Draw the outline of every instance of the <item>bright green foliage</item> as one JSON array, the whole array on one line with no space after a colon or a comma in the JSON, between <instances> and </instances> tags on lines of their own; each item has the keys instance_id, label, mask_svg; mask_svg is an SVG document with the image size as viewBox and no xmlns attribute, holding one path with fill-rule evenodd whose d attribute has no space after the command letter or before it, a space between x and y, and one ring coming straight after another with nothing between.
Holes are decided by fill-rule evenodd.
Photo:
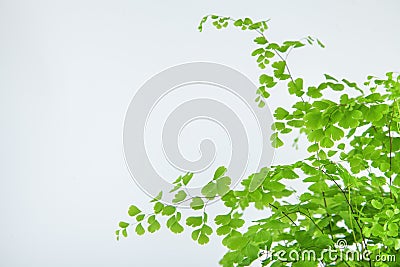
<instances>
[{"instance_id":1,"label":"bright green foliage","mask_svg":"<svg viewBox=\"0 0 400 267\"><path fill-rule=\"evenodd\" d=\"M218 168L214 175L213 181L211 181L206 185L202 188L201 193L208 199L212 199L216 197L217 196L224 196L230 189L231 180L230 178L226 176L221 176L226 172L226 168L222 166L222 167Z\"/></svg>"},{"instance_id":2,"label":"bright green foliage","mask_svg":"<svg viewBox=\"0 0 400 267\"><path fill-rule=\"evenodd\" d=\"M122 228L127 228L129 225L130 224L122 221L119 223L119 227Z\"/></svg>"},{"instance_id":3,"label":"bright green foliage","mask_svg":"<svg viewBox=\"0 0 400 267\"><path fill-rule=\"evenodd\" d=\"M213 180L218 180L216 179L220 178L226 173L227 169L223 166L222 166L218 168L215 172Z\"/></svg>"},{"instance_id":4,"label":"bright green foliage","mask_svg":"<svg viewBox=\"0 0 400 267\"><path fill-rule=\"evenodd\" d=\"M186 198L187 194L186 195L185 191L181 190L175 195L175 198L173 199L173 203L177 203L182 201Z\"/></svg>"},{"instance_id":5,"label":"bright green foliage","mask_svg":"<svg viewBox=\"0 0 400 267\"><path fill-rule=\"evenodd\" d=\"M160 223L157 221L155 215L151 215L148 219L148 231L151 233L153 233L159 230L161 227Z\"/></svg>"},{"instance_id":6,"label":"bright green foliage","mask_svg":"<svg viewBox=\"0 0 400 267\"><path fill-rule=\"evenodd\" d=\"M194 197L191 202L190 205L190 207L194 210L198 210L203 208L204 206L204 202L201 197Z\"/></svg>"},{"instance_id":7,"label":"bright green foliage","mask_svg":"<svg viewBox=\"0 0 400 267\"><path fill-rule=\"evenodd\" d=\"M316 44L323 48L321 41L309 36L299 41L287 41L280 44L272 42L266 37L267 21L254 22L249 18L235 20L231 18L212 15L203 18L199 27L200 32L208 20L218 29L226 28L230 24L242 30L249 30L258 33L254 41L258 47L251 54L263 72L259 78L260 86L257 91L256 100L261 108L278 83L285 83L290 98L294 99L290 109L279 107L274 111L275 122L271 127L275 132L271 137L273 147L284 146L281 136L294 131L306 136L308 156L290 164L271 166L251 175L241 182L241 186L231 190L231 179L225 175L226 167L218 168L214 176L201 190L202 196L188 196L184 189L194 175L188 174L177 179L171 192L177 192L174 200L175 206L161 204L162 193L154 199L154 214L147 215L148 231L152 233L161 228L156 218L163 216L169 217L165 225L174 233L182 233L181 213L176 210L180 203L190 200L190 207L200 214L186 218L186 226L193 227L192 238L200 244L208 243L215 227L216 234L223 237L222 243L228 250L219 263L225 267L248 266L258 259L261 251L271 250L299 251L312 248L317 254L333 245L340 238L359 252L369 250L373 259L378 255L397 255L397 262L347 261L333 260L326 257L319 263L325 266L400 266L400 237L399 233L400 215L399 195L400 189L400 75L389 71L384 78L369 76L363 86L325 73L322 83L316 85L308 84L301 78L293 78L286 59L292 51L308 44ZM131 206L128 212L130 216L136 216L136 223L120 222L116 235L127 236L127 227L134 226L138 235L144 234L145 217L137 207ZM228 209L209 222L206 210L208 201L219 197ZM269 257L259 263L263 266L317 266L319 262L284 261ZM245 223L241 216L251 207L271 211L258 220ZM308 184L308 190L300 195L290 188L289 181L294 180ZM338 97L325 97L326 90L336 93ZM298 196L295 201L289 201L288 197Z\"/></svg>"},{"instance_id":8,"label":"bright green foliage","mask_svg":"<svg viewBox=\"0 0 400 267\"><path fill-rule=\"evenodd\" d=\"M130 216L134 216L140 213L141 212L136 206L132 205L129 207L128 213Z\"/></svg>"},{"instance_id":9,"label":"bright green foliage","mask_svg":"<svg viewBox=\"0 0 400 267\"><path fill-rule=\"evenodd\" d=\"M136 227L135 231L138 235L142 235L145 234L145 230L140 222Z\"/></svg>"}]
</instances>

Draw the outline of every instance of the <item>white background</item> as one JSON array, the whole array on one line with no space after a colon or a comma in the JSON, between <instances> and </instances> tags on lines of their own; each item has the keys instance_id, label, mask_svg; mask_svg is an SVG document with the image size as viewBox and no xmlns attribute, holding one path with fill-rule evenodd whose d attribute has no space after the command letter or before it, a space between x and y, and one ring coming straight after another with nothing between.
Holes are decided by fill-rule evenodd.
<instances>
[{"instance_id":1,"label":"white background","mask_svg":"<svg viewBox=\"0 0 400 267\"><path fill-rule=\"evenodd\" d=\"M197 25L203 15L214 13L236 17L249 16L256 20L271 18L270 30L267 34L271 40L297 39L309 35L318 36L326 45L327 49L305 48L292 54L290 61L294 76L303 76L308 83L320 82L323 72L361 82L369 74L383 76L387 70L400 71L400 20L398 16L400 1L363 1L359 0L333 1L145 1L123 0L113 1L53 1L11 1L0 0L0 262L0 266L10 267L19 266L176 266L215 266L225 250L216 238L203 248L191 241L189 232L179 235L170 234L165 228L155 235L133 236L119 242L115 241L114 232L119 220L126 217L126 209L132 202L147 208L148 198L133 182L125 165L122 149L122 128L125 111L136 90L151 76L168 67L185 62L206 61L221 63L239 70L256 82L260 73L250 53L255 47L251 40L256 35L232 29L217 32L207 24L203 33L197 32ZM302 156L291 152L290 146L277 152L277 162L289 162ZM288 102L277 88L270 104L271 108Z\"/></svg>"}]
</instances>

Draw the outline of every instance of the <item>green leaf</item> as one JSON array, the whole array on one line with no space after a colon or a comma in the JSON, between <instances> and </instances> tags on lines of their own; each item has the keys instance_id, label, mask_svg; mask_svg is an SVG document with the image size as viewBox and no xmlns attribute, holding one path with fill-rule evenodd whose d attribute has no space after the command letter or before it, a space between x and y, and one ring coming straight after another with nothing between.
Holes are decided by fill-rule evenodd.
<instances>
[{"instance_id":1,"label":"green leaf","mask_svg":"<svg viewBox=\"0 0 400 267\"><path fill-rule=\"evenodd\" d=\"M381 209L383 207L382 203L377 200L373 199L371 202L372 206L377 209Z\"/></svg>"},{"instance_id":2,"label":"green leaf","mask_svg":"<svg viewBox=\"0 0 400 267\"><path fill-rule=\"evenodd\" d=\"M217 215L214 220L217 225L225 225L229 224L231 220L231 215L229 214L225 214L227 215Z\"/></svg>"},{"instance_id":3,"label":"green leaf","mask_svg":"<svg viewBox=\"0 0 400 267\"><path fill-rule=\"evenodd\" d=\"M285 61L276 61L271 65L274 69L274 76L279 79L282 80L284 80L290 77L289 76L284 74L286 65Z\"/></svg>"},{"instance_id":4,"label":"green leaf","mask_svg":"<svg viewBox=\"0 0 400 267\"><path fill-rule=\"evenodd\" d=\"M388 113L389 109L388 105L386 105L380 104L382 105L371 106L369 110L366 115L366 119L372 121L377 121L381 119L382 119L383 115L387 113ZM369 119L371 117L374 119Z\"/></svg>"},{"instance_id":5,"label":"green leaf","mask_svg":"<svg viewBox=\"0 0 400 267\"><path fill-rule=\"evenodd\" d=\"M339 122L338 125L346 129L352 128L356 128L359 124L358 120L355 119L351 117L351 114L347 114L349 113L345 114Z\"/></svg>"},{"instance_id":6,"label":"green leaf","mask_svg":"<svg viewBox=\"0 0 400 267\"><path fill-rule=\"evenodd\" d=\"M169 229L176 221L177 223L177 221L175 216L172 216L167 220L166 225Z\"/></svg>"},{"instance_id":7,"label":"green leaf","mask_svg":"<svg viewBox=\"0 0 400 267\"><path fill-rule=\"evenodd\" d=\"M129 216L133 216L132 217L140 213L142 211L135 206L136 205L131 205L129 208L128 212Z\"/></svg>"},{"instance_id":8,"label":"green leaf","mask_svg":"<svg viewBox=\"0 0 400 267\"><path fill-rule=\"evenodd\" d=\"M181 219L181 213L179 212L177 212L175 216L177 221L180 221Z\"/></svg>"},{"instance_id":9,"label":"green leaf","mask_svg":"<svg viewBox=\"0 0 400 267\"><path fill-rule=\"evenodd\" d=\"M204 224L201 229L201 231L203 234L210 235L214 232L213 231L211 227L205 224Z\"/></svg>"},{"instance_id":10,"label":"green leaf","mask_svg":"<svg viewBox=\"0 0 400 267\"><path fill-rule=\"evenodd\" d=\"M320 110L324 110L328 108L328 106L329 108L331 104L327 101L314 101L312 105L313 106Z\"/></svg>"},{"instance_id":11,"label":"green leaf","mask_svg":"<svg viewBox=\"0 0 400 267\"><path fill-rule=\"evenodd\" d=\"M263 100L261 99L259 98L262 97L265 99L269 97L270 95L270 93L266 91L266 87L264 86L260 86L257 91L258 96L255 101L257 102L261 102Z\"/></svg>"},{"instance_id":12,"label":"green leaf","mask_svg":"<svg viewBox=\"0 0 400 267\"><path fill-rule=\"evenodd\" d=\"M284 145L283 141L279 138L277 133L273 133L275 134L272 134L270 139L272 143L271 143L274 148L278 148Z\"/></svg>"},{"instance_id":13,"label":"green leaf","mask_svg":"<svg viewBox=\"0 0 400 267\"><path fill-rule=\"evenodd\" d=\"M202 32L203 26L203 24L207 21L208 17L209 16L204 16L201 21L198 27L198 29L201 33Z\"/></svg>"},{"instance_id":14,"label":"green leaf","mask_svg":"<svg viewBox=\"0 0 400 267\"><path fill-rule=\"evenodd\" d=\"M229 225L233 228L239 228L243 226L245 222L243 219L237 218L233 218L229 223Z\"/></svg>"},{"instance_id":15,"label":"green leaf","mask_svg":"<svg viewBox=\"0 0 400 267\"><path fill-rule=\"evenodd\" d=\"M262 37L258 37L254 39L254 42L258 44L262 45L267 43L267 41L264 37L260 36Z\"/></svg>"},{"instance_id":16,"label":"green leaf","mask_svg":"<svg viewBox=\"0 0 400 267\"><path fill-rule=\"evenodd\" d=\"M264 53L265 49L263 48L257 48L259 49L254 50L251 55L254 56Z\"/></svg>"},{"instance_id":17,"label":"green leaf","mask_svg":"<svg viewBox=\"0 0 400 267\"><path fill-rule=\"evenodd\" d=\"M137 215L136 218L136 219L138 222L143 220L145 216L144 214L139 214L141 215Z\"/></svg>"},{"instance_id":18,"label":"green leaf","mask_svg":"<svg viewBox=\"0 0 400 267\"><path fill-rule=\"evenodd\" d=\"M217 189L216 189L219 196L224 196L230 189L231 180L230 178L225 176L226 177L219 178L216 183L216 185Z\"/></svg>"},{"instance_id":19,"label":"green leaf","mask_svg":"<svg viewBox=\"0 0 400 267\"><path fill-rule=\"evenodd\" d=\"M326 130L326 135L331 137L333 140L337 141L343 138L344 136L344 131L336 126L330 125Z\"/></svg>"},{"instance_id":20,"label":"green leaf","mask_svg":"<svg viewBox=\"0 0 400 267\"><path fill-rule=\"evenodd\" d=\"M194 227L199 226L203 223L203 218L200 216L196 216L198 217L188 217L186 220L186 225Z\"/></svg>"},{"instance_id":21,"label":"green leaf","mask_svg":"<svg viewBox=\"0 0 400 267\"><path fill-rule=\"evenodd\" d=\"M175 192L176 191L182 187L182 184L180 182L180 181L176 184L175 185L173 189L168 192L170 193Z\"/></svg>"},{"instance_id":22,"label":"green leaf","mask_svg":"<svg viewBox=\"0 0 400 267\"><path fill-rule=\"evenodd\" d=\"M241 236L233 236L227 240L227 247L232 250L237 250L243 248L247 245L247 239Z\"/></svg>"},{"instance_id":23,"label":"green leaf","mask_svg":"<svg viewBox=\"0 0 400 267\"><path fill-rule=\"evenodd\" d=\"M309 146L307 150L307 151L311 153L314 152L318 151L319 147L319 145L318 144L314 144L310 146Z\"/></svg>"},{"instance_id":24,"label":"green leaf","mask_svg":"<svg viewBox=\"0 0 400 267\"><path fill-rule=\"evenodd\" d=\"M281 122L275 122L271 127L272 130L276 130L280 131L284 129L285 129L285 124Z\"/></svg>"},{"instance_id":25,"label":"green leaf","mask_svg":"<svg viewBox=\"0 0 400 267\"><path fill-rule=\"evenodd\" d=\"M344 86L343 84L335 83L328 82L327 85L333 89L335 91L343 91L345 87Z\"/></svg>"},{"instance_id":26,"label":"green leaf","mask_svg":"<svg viewBox=\"0 0 400 267\"><path fill-rule=\"evenodd\" d=\"M391 236L397 236L399 232L399 226L395 223L391 222L393 223L389 223L388 226L389 231L393 233Z\"/></svg>"},{"instance_id":27,"label":"green leaf","mask_svg":"<svg viewBox=\"0 0 400 267\"><path fill-rule=\"evenodd\" d=\"M265 52L265 56L268 58L273 58L275 55L276 54L271 51L267 50Z\"/></svg>"},{"instance_id":28,"label":"green leaf","mask_svg":"<svg viewBox=\"0 0 400 267\"><path fill-rule=\"evenodd\" d=\"M224 166L220 166L215 172L214 175L213 180L216 180L221 177L225 174L227 170Z\"/></svg>"},{"instance_id":29,"label":"green leaf","mask_svg":"<svg viewBox=\"0 0 400 267\"><path fill-rule=\"evenodd\" d=\"M184 185L188 185L188 184L192 178L193 177L193 173L187 173L182 179L182 181Z\"/></svg>"},{"instance_id":30,"label":"green leaf","mask_svg":"<svg viewBox=\"0 0 400 267\"><path fill-rule=\"evenodd\" d=\"M164 206L162 203L158 202L154 205L154 212L157 214L161 212L163 210Z\"/></svg>"},{"instance_id":31,"label":"green leaf","mask_svg":"<svg viewBox=\"0 0 400 267\"><path fill-rule=\"evenodd\" d=\"M155 220L156 222L155 215L152 215L147 219L149 220L147 220L149 224L152 224Z\"/></svg>"},{"instance_id":32,"label":"green leaf","mask_svg":"<svg viewBox=\"0 0 400 267\"><path fill-rule=\"evenodd\" d=\"M284 109L280 107L275 110L274 117L279 120L282 120L286 118L289 114L289 112Z\"/></svg>"},{"instance_id":33,"label":"green leaf","mask_svg":"<svg viewBox=\"0 0 400 267\"><path fill-rule=\"evenodd\" d=\"M198 239L198 243L201 245L207 244L209 241L209 237L207 235L201 234L200 235Z\"/></svg>"},{"instance_id":34,"label":"green leaf","mask_svg":"<svg viewBox=\"0 0 400 267\"><path fill-rule=\"evenodd\" d=\"M175 221L169 228L172 232L176 234L180 233L184 231L184 227L183 229L182 225L179 224L179 222Z\"/></svg>"},{"instance_id":35,"label":"green leaf","mask_svg":"<svg viewBox=\"0 0 400 267\"><path fill-rule=\"evenodd\" d=\"M153 233L159 230L161 227L160 223L156 220L152 222L148 227L148 231L151 233Z\"/></svg>"},{"instance_id":36,"label":"green leaf","mask_svg":"<svg viewBox=\"0 0 400 267\"><path fill-rule=\"evenodd\" d=\"M325 135L324 136L324 131L321 129L316 129L318 130L313 130L308 136L308 140L311 142L319 142L323 139Z\"/></svg>"},{"instance_id":37,"label":"green leaf","mask_svg":"<svg viewBox=\"0 0 400 267\"><path fill-rule=\"evenodd\" d=\"M201 192L204 196L208 198L212 198L216 196L217 194L217 184L214 182L210 182L202 188Z\"/></svg>"},{"instance_id":38,"label":"green leaf","mask_svg":"<svg viewBox=\"0 0 400 267\"><path fill-rule=\"evenodd\" d=\"M162 191L160 192L159 193L155 198L150 201L151 202L159 202L157 201L161 200L162 196Z\"/></svg>"},{"instance_id":39,"label":"green leaf","mask_svg":"<svg viewBox=\"0 0 400 267\"><path fill-rule=\"evenodd\" d=\"M262 184L266 178L268 176L264 173L257 173L253 175L252 176L249 188L249 192L253 192L259 188Z\"/></svg>"},{"instance_id":40,"label":"green leaf","mask_svg":"<svg viewBox=\"0 0 400 267\"><path fill-rule=\"evenodd\" d=\"M172 183L175 184L180 184L180 183L182 180L182 176L180 176Z\"/></svg>"},{"instance_id":41,"label":"green leaf","mask_svg":"<svg viewBox=\"0 0 400 267\"><path fill-rule=\"evenodd\" d=\"M328 80L332 80L336 82L339 82L337 79L330 75L326 74L324 74L324 75L327 81Z\"/></svg>"},{"instance_id":42,"label":"green leaf","mask_svg":"<svg viewBox=\"0 0 400 267\"><path fill-rule=\"evenodd\" d=\"M140 223L136 226L135 231L138 235L142 235L145 234L145 230L142 225L142 223L141 225Z\"/></svg>"},{"instance_id":43,"label":"green leaf","mask_svg":"<svg viewBox=\"0 0 400 267\"><path fill-rule=\"evenodd\" d=\"M328 137L324 137L321 141L320 143L321 147L326 148L330 148L334 146L334 142L329 138Z\"/></svg>"},{"instance_id":44,"label":"green leaf","mask_svg":"<svg viewBox=\"0 0 400 267\"><path fill-rule=\"evenodd\" d=\"M169 206L166 206L163 208L162 215L164 215L168 216L173 214L174 212L175 214L176 208L172 206L167 205Z\"/></svg>"},{"instance_id":45,"label":"green leaf","mask_svg":"<svg viewBox=\"0 0 400 267\"><path fill-rule=\"evenodd\" d=\"M243 23L246 25L250 25L253 24L252 20L249 18L245 18Z\"/></svg>"},{"instance_id":46,"label":"green leaf","mask_svg":"<svg viewBox=\"0 0 400 267\"><path fill-rule=\"evenodd\" d=\"M303 79L299 78L298 78L294 81L295 82L291 81L288 83L288 87L289 93L293 95L294 93L297 96L301 97L304 94L303 89Z\"/></svg>"},{"instance_id":47,"label":"green leaf","mask_svg":"<svg viewBox=\"0 0 400 267\"><path fill-rule=\"evenodd\" d=\"M314 111L306 114L304 117L305 122L305 126L313 130L316 130L321 128L322 126L322 113L318 111Z\"/></svg>"},{"instance_id":48,"label":"green leaf","mask_svg":"<svg viewBox=\"0 0 400 267\"><path fill-rule=\"evenodd\" d=\"M122 230L122 235L125 237L129 236L128 235L127 230L126 228Z\"/></svg>"},{"instance_id":49,"label":"green leaf","mask_svg":"<svg viewBox=\"0 0 400 267\"><path fill-rule=\"evenodd\" d=\"M325 48L325 45L318 39L316 39L319 46L323 48Z\"/></svg>"},{"instance_id":50,"label":"green leaf","mask_svg":"<svg viewBox=\"0 0 400 267\"><path fill-rule=\"evenodd\" d=\"M351 117L355 119L361 119L363 117L363 113L361 111L357 110L353 110L351 113Z\"/></svg>"},{"instance_id":51,"label":"green leaf","mask_svg":"<svg viewBox=\"0 0 400 267\"><path fill-rule=\"evenodd\" d=\"M216 231L217 235L221 236L222 235L226 235L230 233L232 228L228 225L224 225L220 227L218 227Z\"/></svg>"},{"instance_id":52,"label":"green leaf","mask_svg":"<svg viewBox=\"0 0 400 267\"><path fill-rule=\"evenodd\" d=\"M191 235L192 239L196 241L198 240L200 233L201 229L196 229L198 230L194 230Z\"/></svg>"},{"instance_id":53,"label":"green leaf","mask_svg":"<svg viewBox=\"0 0 400 267\"><path fill-rule=\"evenodd\" d=\"M174 203L178 203L184 200L185 199L187 195L185 191L181 190L175 195L175 196L172 202Z\"/></svg>"},{"instance_id":54,"label":"green leaf","mask_svg":"<svg viewBox=\"0 0 400 267\"><path fill-rule=\"evenodd\" d=\"M122 228L127 228L130 224L126 222L120 221L119 223L119 227Z\"/></svg>"},{"instance_id":55,"label":"green leaf","mask_svg":"<svg viewBox=\"0 0 400 267\"><path fill-rule=\"evenodd\" d=\"M273 181L266 183L265 187L271 191L272 191L278 192L283 190L287 187L285 185L277 181Z\"/></svg>"},{"instance_id":56,"label":"green leaf","mask_svg":"<svg viewBox=\"0 0 400 267\"><path fill-rule=\"evenodd\" d=\"M243 25L243 21L240 19L239 19L234 22L234 26L242 26Z\"/></svg>"},{"instance_id":57,"label":"green leaf","mask_svg":"<svg viewBox=\"0 0 400 267\"><path fill-rule=\"evenodd\" d=\"M323 96L321 92L320 92L321 90L317 88L312 86L313 87L308 87L307 95L313 98L319 98Z\"/></svg>"},{"instance_id":58,"label":"green leaf","mask_svg":"<svg viewBox=\"0 0 400 267\"><path fill-rule=\"evenodd\" d=\"M273 77L266 74L262 74L261 76L260 74L259 80L260 84L270 84L274 82L274 78Z\"/></svg>"},{"instance_id":59,"label":"green leaf","mask_svg":"<svg viewBox=\"0 0 400 267\"><path fill-rule=\"evenodd\" d=\"M191 202L190 205L190 207L194 210L199 210L203 208L204 206L204 200L203 202L202 198L198 197L194 197Z\"/></svg>"}]
</instances>

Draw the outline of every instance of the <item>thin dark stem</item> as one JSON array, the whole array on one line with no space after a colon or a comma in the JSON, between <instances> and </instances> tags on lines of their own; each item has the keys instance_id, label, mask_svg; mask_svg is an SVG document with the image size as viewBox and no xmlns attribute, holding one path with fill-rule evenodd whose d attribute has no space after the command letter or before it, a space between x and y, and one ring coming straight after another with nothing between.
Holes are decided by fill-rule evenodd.
<instances>
[{"instance_id":1,"label":"thin dark stem","mask_svg":"<svg viewBox=\"0 0 400 267\"><path fill-rule=\"evenodd\" d=\"M305 213L299 210L298 211L298 212L308 218L318 229L322 234L324 234L323 230L316 224L312 217Z\"/></svg>"},{"instance_id":2,"label":"thin dark stem","mask_svg":"<svg viewBox=\"0 0 400 267\"><path fill-rule=\"evenodd\" d=\"M394 112L394 106L396 102L396 100L393 104L393 110L392 112L390 121L388 126L389 138L389 160L390 167L389 169L391 173L392 170L392 154L393 148L391 132L391 125L393 120ZM390 173L389 182L390 186L392 185L392 176ZM392 193L391 187L390 189L389 187L390 194L390 198L393 198Z\"/></svg>"},{"instance_id":3,"label":"thin dark stem","mask_svg":"<svg viewBox=\"0 0 400 267\"><path fill-rule=\"evenodd\" d=\"M288 66L286 59L282 57L282 55L275 49L273 49L273 50L284 63L285 61L285 67L287 71L290 78L294 85L294 86L298 87L297 86L295 83L289 67ZM259 34L268 42L268 41L264 33L257 29L254 30ZM305 102L302 96L300 96L302 102ZM235 21L234 19L230 18L228 20ZM268 22L269 20L265 21Z\"/></svg>"},{"instance_id":4,"label":"thin dark stem","mask_svg":"<svg viewBox=\"0 0 400 267\"><path fill-rule=\"evenodd\" d=\"M283 211L280 212L286 217L296 226L298 226L288 215L288 214ZM277 210L279 210L278 207L277 207L274 205L270 203L269 205Z\"/></svg>"},{"instance_id":5,"label":"thin dark stem","mask_svg":"<svg viewBox=\"0 0 400 267\"><path fill-rule=\"evenodd\" d=\"M347 203L348 204L350 208L356 223L360 231L360 232L362 239L363 244L365 249L367 249L367 245L363 232L362 228L358 220L358 217L354 217L355 213L353 207L350 202L345 192L338 183L334 180L332 176L327 173L323 170L321 170L326 176L330 178L330 180L334 182L335 184L343 194ZM371 261L369 261L369 265L372 266Z\"/></svg>"},{"instance_id":6,"label":"thin dark stem","mask_svg":"<svg viewBox=\"0 0 400 267\"><path fill-rule=\"evenodd\" d=\"M324 202L325 209L327 210L327 204L326 200L325 193L326 192L322 191L322 194ZM329 229L331 234L331 238L333 238L333 234L331 222L331 219L329 221ZM328 211L327 212L327 217L332 218L331 217Z\"/></svg>"},{"instance_id":7,"label":"thin dark stem","mask_svg":"<svg viewBox=\"0 0 400 267\"><path fill-rule=\"evenodd\" d=\"M295 87L296 87L298 86L295 83L292 75L286 60L284 59L276 49L273 49L274 51L283 62L285 62L285 67L292 82ZM305 102L302 96L300 96L301 99L304 104ZM299 88L295 88L297 89Z\"/></svg>"}]
</instances>

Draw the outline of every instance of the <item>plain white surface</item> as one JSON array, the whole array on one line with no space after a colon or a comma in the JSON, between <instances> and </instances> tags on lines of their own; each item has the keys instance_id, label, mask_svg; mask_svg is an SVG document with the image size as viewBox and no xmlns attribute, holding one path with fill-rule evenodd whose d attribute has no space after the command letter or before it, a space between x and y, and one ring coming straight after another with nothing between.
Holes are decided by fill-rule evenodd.
<instances>
[{"instance_id":1,"label":"plain white surface","mask_svg":"<svg viewBox=\"0 0 400 267\"><path fill-rule=\"evenodd\" d=\"M290 61L294 76L303 76L310 83L321 81L323 72L362 82L368 74L382 75L389 70L400 71L399 2L395 1L256 1L113 1L1 1L0 5L0 195L0 265L8 267L25 266L216 266L224 251L217 238L206 246L200 247L190 239L190 232L176 236L164 229L159 233L138 238L134 236L120 242L115 242L114 231L119 220L125 217L127 207L132 203L147 207L148 198L133 182L125 166L122 151L122 125L126 109L137 88L154 74L170 66L190 61L210 61L224 64L239 70L256 82L260 73L250 53L254 47L252 40L254 34L233 30L216 31L207 25L201 35L197 30L198 23L203 15L214 13L236 17L248 16L257 19L271 18L269 38L275 40L296 39L309 35L317 36L327 45L326 49L306 48L292 54ZM287 162L301 157L288 147L277 152L277 162ZM288 102L277 89L270 103L271 108Z\"/></svg>"}]
</instances>

